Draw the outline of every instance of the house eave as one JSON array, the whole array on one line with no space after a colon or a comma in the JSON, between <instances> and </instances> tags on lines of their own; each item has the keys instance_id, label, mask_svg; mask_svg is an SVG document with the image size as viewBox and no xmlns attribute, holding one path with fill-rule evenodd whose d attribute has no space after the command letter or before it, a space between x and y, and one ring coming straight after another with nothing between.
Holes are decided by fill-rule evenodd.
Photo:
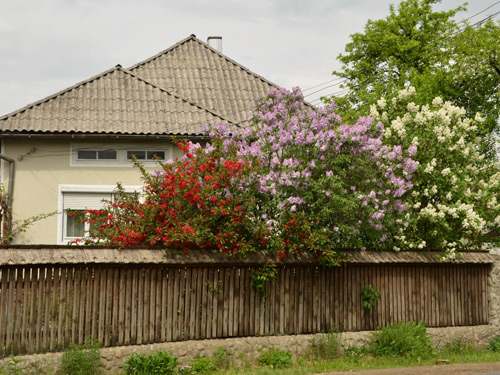
<instances>
[{"instance_id":1,"label":"house eave","mask_svg":"<svg viewBox=\"0 0 500 375\"><path fill-rule=\"evenodd\" d=\"M184 139L204 141L209 139L208 136L197 134L133 134L111 133L56 133L40 132L36 133L24 132L1 132L0 138L36 138L59 139L69 138L70 139L145 139L164 139L168 140L177 139Z\"/></svg>"}]
</instances>

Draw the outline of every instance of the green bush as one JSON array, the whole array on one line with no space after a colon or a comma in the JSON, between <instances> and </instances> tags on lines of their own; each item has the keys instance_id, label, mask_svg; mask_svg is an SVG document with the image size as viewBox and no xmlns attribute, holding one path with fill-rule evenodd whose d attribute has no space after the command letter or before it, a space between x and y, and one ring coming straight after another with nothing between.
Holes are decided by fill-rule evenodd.
<instances>
[{"instance_id":1,"label":"green bush","mask_svg":"<svg viewBox=\"0 0 500 375\"><path fill-rule=\"evenodd\" d=\"M331 332L314 338L311 341L309 352L310 357L315 360L330 360L339 357L342 353L342 346L340 338L338 332Z\"/></svg>"},{"instance_id":2,"label":"green bush","mask_svg":"<svg viewBox=\"0 0 500 375\"><path fill-rule=\"evenodd\" d=\"M431 340L427 333L426 328L423 322L416 323L412 322L405 323L401 322L394 325L389 325L372 333L371 338L368 343L368 348L371 353L376 356L384 356L420 358L426 358L430 356L434 353Z\"/></svg>"},{"instance_id":3,"label":"green bush","mask_svg":"<svg viewBox=\"0 0 500 375\"><path fill-rule=\"evenodd\" d=\"M212 358L199 357L194 360L189 361L191 368L192 374L208 374L215 371L216 369L215 362L216 361Z\"/></svg>"},{"instance_id":4,"label":"green bush","mask_svg":"<svg viewBox=\"0 0 500 375\"><path fill-rule=\"evenodd\" d=\"M81 375L93 375L102 373L99 368L100 356L99 343L93 339L87 339L83 345L79 345L72 343L70 345L64 352L62 356L62 374Z\"/></svg>"},{"instance_id":5,"label":"green bush","mask_svg":"<svg viewBox=\"0 0 500 375\"><path fill-rule=\"evenodd\" d=\"M125 367L125 374L130 375L168 375L175 374L178 360L176 356L169 352L163 351L159 351L149 354L133 354L126 360Z\"/></svg>"},{"instance_id":6,"label":"green bush","mask_svg":"<svg viewBox=\"0 0 500 375\"><path fill-rule=\"evenodd\" d=\"M291 367L293 363L292 360L292 356L290 352L285 350L280 349L275 347L270 347L267 352L262 352L258 360L259 364L273 368L279 369Z\"/></svg>"},{"instance_id":7,"label":"green bush","mask_svg":"<svg viewBox=\"0 0 500 375\"><path fill-rule=\"evenodd\" d=\"M487 348L488 349L495 352L500 352L500 336L495 337L497 338L491 340L488 345Z\"/></svg>"}]
</instances>

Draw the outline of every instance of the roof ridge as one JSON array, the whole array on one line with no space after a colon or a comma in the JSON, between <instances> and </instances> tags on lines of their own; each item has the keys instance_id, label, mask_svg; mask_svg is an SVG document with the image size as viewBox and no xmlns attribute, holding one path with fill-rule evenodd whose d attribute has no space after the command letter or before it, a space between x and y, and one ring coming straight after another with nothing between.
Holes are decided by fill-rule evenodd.
<instances>
[{"instance_id":1,"label":"roof ridge","mask_svg":"<svg viewBox=\"0 0 500 375\"><path fill-rule=\"evenodd\" d=\"M213 52L224 58L231 63L236 66L243 70L249 74L272 86L276 88L280 88L282 87L268 80L264 77L254 72L241 64L230 58L226 55L220 52L209 45L209 44L202 41L196 38L195 39L196 41L204 46Z\"/></svg>"},{"instance_id":2,"label":"roof ridge","mask_svg":"<svg viewBox=\"0 0 500 375\"><path fill-rule=\"evenodd\" d=\"M212 115L218 117L222 120L226 121L232 125L239 126L239 124L233 121L228 119L214 111L209 109L186 98L185 98L174 92L172 92L153 83L143 78L138 76L129 70L122 68L121 70L125 73L130 75L135 78L163 92L187 103L187 104L191 105L211 114Z\"/></svg>"},{"instance_id":3,"label":"roof ridge","mask_svg":"<svg viewBox=\"0 0 500 375\"><path fill-rule=\"evenodd\" d=\"M91 82L101 78L117 70L124 70L119 63L116 66L101 73L93 76L83 81L81 81L71 86L66 88L46 97L7 114L0 116L0 121L5 119L16 115L34 107L51 100L66 93L74 90Z\"/></svg>"},{"instance_id":4,"label":"roof ridge","mask_svg":"<svg viewBox=\"0 0 500 375\"><path fill-rule=\"evenodd\" d=\"M191 35L178 42L164 50L144 60L133 65L125 69L130 71L151 61L156 59L161 56L180 46L190 40L193 39L197 40L195 34L191 34Z\"/></svg>"},{"instance_id":5,"label":"roof ridge","mask_svg":"<svg viewBox=\"0 0 500 375\"><path fill-rule=\"evenodd\" d=\"M282 87L270 81L246 67L225 55L199 39L194 35L196 34L191 34L190 36L180 41L172 46L145 60L135 64L126 70L131 70L141 66L154 60L164 55L191 40L198 42L201 45L208 49L212 52L218 55L234 65L238 67L247 73L264 82L276 88L280 88Z\"/></svg>"}]
</instances>

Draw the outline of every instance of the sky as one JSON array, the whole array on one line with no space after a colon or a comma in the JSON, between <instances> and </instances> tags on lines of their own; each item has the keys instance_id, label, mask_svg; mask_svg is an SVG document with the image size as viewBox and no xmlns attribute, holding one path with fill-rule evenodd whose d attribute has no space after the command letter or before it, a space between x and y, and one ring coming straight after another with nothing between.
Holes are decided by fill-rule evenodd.
<instances>
[{"instance_id":1,"label":"sky","mask_svg":"<svg viewBox=\"0 0 500 375\"><path fill-rule=\"evenodd\" d=\"M340 68L337 57L344 49L353 33L362 32L367 21L385 18L389 13L389 4L399 4L398 0L139 0L0 0L0 116L11 112L98 74L119 64L125 68L153 56L192 34L205 42L208 36L221 36L223 53L256 73L281 86L288 88L299 86L304 92L306 99L316 104L319 96L332 94L339 90L332 81L332 71ZM470 0L468 11L458 14L457 21L467 18L494 4L490 9L470 20L477 21L500 10L500 1L492 0ZM441 10L451 9L463 4L461 0L444 0L434 8Z\"/></svg>"}]
</instances>

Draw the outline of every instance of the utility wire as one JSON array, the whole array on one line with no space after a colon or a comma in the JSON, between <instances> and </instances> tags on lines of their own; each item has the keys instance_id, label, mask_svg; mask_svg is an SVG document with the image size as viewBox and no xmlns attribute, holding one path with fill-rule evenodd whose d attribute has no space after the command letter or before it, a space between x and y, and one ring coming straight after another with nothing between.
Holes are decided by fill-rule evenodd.
<instances>
[{"instance_id":1,"label":"utility wire","mask_svg":"<svg viewBox=\"0 0 500 375\"><path fill-rule=\"evenodd\" d=\"M459 24L462 23L464 23L472 18L473 18L478 15L485 12L487 10L500 3L500 1L498 1L488 7L477 13L459 22Z\"/></svg>"},{"instance_id":2,"label":"utility wire","mask_svg":"<svg viewBox=\"0 0 500 375\"><path fill-rule=\"evenodd\" d=\"M340 77L339 78L333 79L329 81L324 82L319 84L302 90L303 94L306 91L319 87L332 82L342 80L345 78Z\"/></svg>"},{"instance_id":3,"label":"utility wire","mask_svg":"<svg viewBox=\"0 0 500 375\"><path fill-rule=\"evenodd\" d=\"M477 26L479 26L483 23L496 17L500 15L500 11L499 11L480 20L473 24L469 25L465 25L449 35L445 37L446 39L454 37L463 32L468 28L473 28Z\"/></svg>"},{"instance_id":4,"label":"utility wire","mask_svg":"<svg viewBox=\"0 0 500 375\"><path fill-rule=\"evenodd\" d=\"M470 26L473 27L482 23L486 22L491 19L495 17L500 14L500 11L497 12L479 21L472 25Z\"/></svg>"},{"instance_id":5,"label":"utility wire","mask_svg":"<svg viewBox=\"0 0 500 375\"><path fill-rule=\"evenodd\" d=\"M342 81L336 83L325 87L321 89L317 90L306 95L303 96L306 97L307 97L312 95L329 88L337 86L343 83L347 79L343 78Z\"/></svg>"}]
</instances>

